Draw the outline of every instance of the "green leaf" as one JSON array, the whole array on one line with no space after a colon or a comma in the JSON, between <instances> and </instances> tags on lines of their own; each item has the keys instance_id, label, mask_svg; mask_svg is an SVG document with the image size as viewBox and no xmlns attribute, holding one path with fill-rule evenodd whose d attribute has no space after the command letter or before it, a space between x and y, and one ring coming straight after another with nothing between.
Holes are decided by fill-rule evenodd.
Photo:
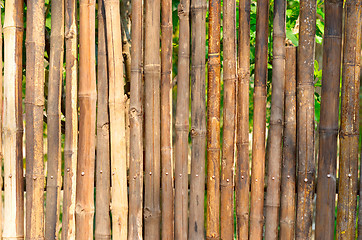
<instances>
[{"instance_id":1,"label":"green leaf","mask_svg":"<svg viewBox=\"0 0 362 240\"><path fill-rule=\"evenodd\" d=\"M296 35L296 34L293 33L292 30L288 29L287 31L286 29L286 37L290 40L291 40L294 45L297 46L298 46L298 39Z\"/></svg>"}]
</instances>

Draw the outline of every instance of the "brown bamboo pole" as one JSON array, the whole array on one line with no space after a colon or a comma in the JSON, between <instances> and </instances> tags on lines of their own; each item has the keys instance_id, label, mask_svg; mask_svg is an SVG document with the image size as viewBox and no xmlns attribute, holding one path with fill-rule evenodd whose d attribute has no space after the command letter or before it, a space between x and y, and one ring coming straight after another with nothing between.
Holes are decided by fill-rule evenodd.
<instances>
[{"instance_id":1,"label":"brown bamboo pole","mask_svg":"<svg viewBox=\"0 0 362 240\"><path fill-rule=\"evenodd\" d=\"M173 164L172 153L173 155L172 146L172 86L172 51L173 31L172 18L172 0L161 0L161 34L162 32L161 41L161 100L161 150L162 172L162 227L161 225L162 233L162 240L169 240L173 239L174 233L174 211L173 188Z\"/></svg>"},{"instance_id":2,"label":"brown bamboo pole","mask_svg":"<svg viewBox=\"0 0 362 240\"><path fill-rule=\"evenodd\" d=\"M110 139L109 126L108 93L108 74L107 59L106 36L105 27L106 29L105 14L104 1L100 0L98 4L98 71L97 75L98 79L98 93L97 97L98 101L97 114L97 148L96 155L97 153L96 170L96 203L95 226L95 240L111 239L111 226L110 211L111 189L110 169L111 165L110 158Z\"/></svg>"},{"instance_id":3,"label":"brown bamboo pole","mask_svg":"<svg viewBox=\"0 0 362 240\"><path fill-rule=\"evenodd\" d=\"M236 64L236 1L232 0L224 0L223 5L223 67L224 96L223 121L223 136L220 185L221 187L221 211L220 215L221 239L230 240L234 239L234 225L233 221L234 215L233 181L234 155L235 124L236 110L236 83L237 79Z\"/></svg>"},{"instance_id":4,"label":"brown bamboo pole","mask_svg":"<svg viewBox=\"0 0 362 240\"><path fill-rule=\"evenodd\" d=\"M338 207L337 212L337 239L355 239L356 235L356 218L357 196L358 166L359 118L358 119L359 107L360 71L361 43L361 2L357 0L347 0L346 3L343 51L342 85L341 104L341 121L339 137L340 138L339 181Z\"/></svg>"},{"instance_id":5,"label":"brown bamboo pole","mask_svg":"<svg viewBox=\"0 0 362 240\"><path fill-rule=\"evenodd\" d=\"M311 238L311 234L314 188L315 169L314 148L314 86L314 58L316 23L316 0L300 0L300 10L299 45L298 49L297 76L297 142L298 156L297 154L298 163L297 207L296 230L296 239L307 239Z\"/></svg>"},{"instance_id":6,"label":"brown bamboo pole","mask_svg":"<svg viewBox=\"0 0 362 240\"><path fill-rule=\"evenodd\" d=\"M3 164L3 148L2 150L3 143L3 139L2 135L3 133L3 72L2 67L3 69L3 59L2 55L3 51L3 40L2 33L3 35L2 27L2 23L0 19L0 69L1 67L0 74L0 166L4 165ZM3 205L3 201L2 197L0 199L0 239L2 239L3 233ZM0 186L3 186L2 167L0 170ZM0 196L2 196L3 196L3 191L1 188L0 192ZM1 15L1 11L0 9L0 13Z\"/></svg>"},{"instance_id":7,"label":"brown bamboo pole","mask_svg":"<svg viewBox=\"0 0 362 240\"><path fill-rule=\"evenodd\" d=\"M45 220L46 222L45 233L45 239L54 239L58 237L57 229L60 210L60 192L62 183L61 174L61 166L62 168L61 158L61 94L63 70L64 22L64 0L53 0L51 3L51 10L52 14L51 21L50 54L48 87L47 116L47 124L48 133L47 137L48 149L48 157L47 166L48 174L46 191L47 191Z\"/></svg>"},{"instance_id":8,"label":"brown bamboo pole","mask_svg":"<svg viewBox=\"0 0 362 240\"><path fill-rule=\"evenodd\" d=\"M207 92L208 96L207 101L207 176L207 211L206 226L207 224L206 235L207 239L218 239L220 236L219 224L220 212L220 66L221 68L220 59L220 15L221 7L220 0L209 0L209 38L208 61L208 88Z\"/></svg>"},{"instance_id":9,"label":"brown bamboo pole","mask_svg":"<svg viewBox=\"0 0 362 240\"><path fill-rule=\"evenodd\" d=\"M257 5L256 37L256 47L255 54L256 58L255 67L254 94L254 104L253 127L252 160L251 185L251 200L250 223L250 239L262 239L263 225L264 184L265 162L265 142L266 120L266 93L267 71L268 47L268 24L269 0L258 0Z\"/></svg>"},{"instance_id":10,"label":"brown bamboo pole","mask_svg":"<svg viewBox=\"0 0 362 240\"><path fill-rule=\"evenodd\" d=\"M190 201L188 239L201 240L205 238L204 233L204 207L205 179L205 161L206 139L206 122L205 81L205 61L206 39L206 20L207 0L192 0L190 12L191 18L191 46L193 50L191 54L191 60L192 64L191 69L191 136L192 143L191 158Z\"/></svg>"},{"instance_id":11,"label":"brown bamboo pole","mask_svg":"<svg viewBox=\"0 0 362 240\"><path fill-rule=\"evenodd\" d=\"M271 106L271 110L269 134L270 144L268 149L269 153L267 153L268 157L267 189L265 206L266 210L265 223L265 239L270 240L274 240L278 239L279 216L280 200L281 167L282 161L283 122L284 118L284 99L285 77L285 42L286 2L285 0L274 0L274 7L273 32L273 60L272 85Z\"/></svg>"},{"instance_id":12,"label":"brown bamboo pole","mask_svg":"<svg viewBox=\"0 0 362 240\"><path fill-rule=\"evenodd\" d=\"M145 0L145 26L144 53L144 64L145 110L145 138L144 142L145 146L145 173L144 182L145 180L144 220L144 229L145 239L160 239L160 222L161 218L160 207L160 82L161 76L160 71L160 53L159 49L160 43L160 0Z\"/></svg>"},{"instance_id":13,"label":"brown bamboo pole","mask_svg":"<svg viewBox=\"0 0 362 240\"><path fill-rule=\"evenodd\" d=\"M76 207L76 239L93 239L93 233L94 199L94 181L95 159L95 139L96 99L96 84L95 61L95 0L81 0L79 4L79 9L80 13L79 20L79 90L78 94L79 104L79 132L79 141L77 169Z\"/></svg>"},{"instance_id":14,"label":"brown bamboo pole","mask_svg":"<svg viewBox=\"0 0 362 240\"><path fill-rule=\"evenodd\" d=\"M339 110L339 93L340 79L341 59L342 37L342 30L343 0L337 1L325 1L325 22L323 52L323 72L322 81L321 106L319 132L319 149L318 172L317 192L316 213L316 240L328 239L334 240L335 208L336 186L337 141Z\"/></svg>"},{"instance_id":15,"label":"brown bamboo pole","mask_svg":"<svg viewBox=\"0 0 362 240\"><path fill-rule=\"evenodd\" d=\"M4 172L4 228L2 235L3 239L24 239L24 195L23 172L23 162L22 145L23 135L22 84L22 64L23 22L23 0L5 1L4 38L4 101L3 130L4 136L3 140Z\"/></svg>"},{"instance_id":16,"label":"brown bamboo pole","mask_svg":"<svg viewBox=\"0 0 362 240\"><path fill-rule=\"evenodd\" d=\"M293 46L286 47L285 70L285 99L284 103L285 109L284 117L283 142L283 161L282 166L281 189L281 197L280 204L281 202L280 215L280 231L279 235L280 239L293 240L295 235L295 220L296 216L295 211L296 196L295 192L296 186L296 115L296 62L297 48Z\"/></svg>"},{"instance_id":17,"label":"brown bamboo pole","mask_svg":"<svg viewBox=\"0 0 362 240\"><path fill-rule=\"evenodd\" d=\"M235 191L236 205L237 227L237 236L239 240L248 239L249 221L249 193L250 187L249 172L249 92L250 70L250 0L241 0L239 3L239 33L238 56L238 84L237 107L237 132L236 141L237 153L236 170Z\"/></svg>"}]
</instances>

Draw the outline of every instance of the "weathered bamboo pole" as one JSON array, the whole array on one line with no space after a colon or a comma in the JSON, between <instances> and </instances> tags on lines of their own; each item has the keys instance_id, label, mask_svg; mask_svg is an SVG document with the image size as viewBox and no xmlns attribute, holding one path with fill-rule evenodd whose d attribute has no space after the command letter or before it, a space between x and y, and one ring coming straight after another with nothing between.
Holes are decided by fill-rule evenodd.
<instances>
[{"instance_id":1,"label":"weathered bamboo pole","mask_svg":"<svg viewBox=\"0 0 362 240\"><path fill-rule=\"evenodd\" d=\"M274 0L274 7L273 32L273 60L272 85L271 110L269 135L270 143L268 150L268 162L267 189L265 207L265 240L274 240L278 239L280 196L281 171L282 157L283 126L284 114L284 99L285 77L285 44L286 4L286 0Z\"/></svg>"},{"instance_id":2,"label":"weathered bamboo pole","mask_svg":"<svg viewBox=\"0 0 362 240\"><path fill-rule=\"evenodd\" d=\"M3 129L3 69L2 71L3 65L3 58L2 56L3 50L2 23L0 19L0 69L1 67L0 74L0 166L4 165L3 164L3 152L2 148L3 144L2 142L3 138L2 139ZM0 199L0 239L2 239L3 233L3 202L2 197ZM0 170L0 186L3 186L2 167ZM2 196L3 196L3 191L1 188L0 192L0 196ZM1 15L1 11L0 9L0 13Z\"/></svg>"},{"instance_id":3,"label":"weathered bamboo pole","mask_svg":"<svg viewBox=\"0 0 362 240\"><path fill-rule=\"evenodd\" d=\"M336 186L337 141L339 110L339 98L340 78L341 60L342 38L343 0L330 0L325 2L325 21L323 51L323 72L322 81L321 104L319 132L319 148L318 171L317 193L316 212L316 240L328 239L334 240L335 208Z\"/></svg>"},{"instance_id":4,"label":"weathered bamboo pole","mask_svg":"<svg viewBox=\"0 0 362 240\"><path fill-rule=\"evenodd\" d=\"M258 0L257 5L256 37L256 47L255 54L256 58L255 67L254 94L254 105L253 126L252 161L251 184L251 200L250 223L250 239L262 239L263 225L264 184L265 162L265 142L266 120L266 93L267 71L268 49L268 26L269 0Z\"/></svg>"},{"instance_id":5,"label":"weathered bamboo pole","mask_svg":"<svg viewBox=\"0 0 362 240\"><path fill-rule=\"evenodd\" d=\"M61 93L63 72L64 38L64 0L53 0L51 3L51 13L52 11L51 24L50 51L49 76L48 84L47 121L48 136L47 134L48 153L47 170L48 170L46 207L45 220L46 221L45 234L45 239L54 239L58 238L57 228L60 210L60 193L62 182L61 169L62 171L61 154Z\"/></svg>"},{"instance_id":6,"label":"weathered bamboo pole","mask_svg":"<svg viewBox=\"0 0 362 240\"><path fill-rule=\"evenodd\" d=\"M359 109L360 68L361 46L361 2L358 0L347 0L346 3L343 51L342 88L341 99L341 120L339 136L340 143L339 176L339 187L337 217L337 239L355 239L356 235L356 218L357 196L358 166L359 118L358 119Z\"/></svg>"},{"instance_id":7,"label":"weathered bamboo pole","mask_svg":"<svg viewBox=\"0 0 362 240\"><path fill-rule=\"evenodd\" d=\"M298 161L297 209L296 228L296 239L311 239L311 234L313 203L315 170L314 147L314 130L315 126L314 121L314 57L315 42L316 22L316 0L300 0L300 7L299 45L298 50L297 73L297 144L298 153L297 157Z\"/></svg>"},{"instance_id":8,"label":"weathered bamboo pole","mask_svg":"<svg viewBox=\"0 0 362 240\"><path fill-rule=\"evenodd\" d=\"M220 0L209 0L209 38L208 61L208 73L207 122L207 200L206 237L209 239L218 239L220 236L219 224L220 212L220 70L221 66L220 61L220 15L221 7Z\"/></svg>"},{"instance_id":9,"label":"weathered bamboo pole","mask_svg":"<svg viewBox=\"0 0 362 240\"><path fill-rule=\"evenodd\" d=\"M204 233L204 207L205 179L205 161L206 139L206 121L205 82L205 66L206 36L206 20L207 0L191 0L191 15L191 46L193 50L191 56L192 65L191 70L191 138L192 142L191 163L190 197L189 224L188 240L189 239L201 240L205 238Z\"/></svg>"},{"instance_id":10,"label":"weathered bamboo pole","mask_svg":"<svg viewBox=\"0 0 362 240\"><path fill-rule=\"evenodd\" d=\"M7 0L5 3L4 36L4 107L3 130L4 136L3 140L4 174L4 228L2 235L3 239L24 239L24 195L23 172L23 156L22 151L23 143L22 89L22 64L23 22L23 0Z\"/></svg>"},{"instance_id":11,"label":"weathered bamboo pole","mask_svg":"<svg viewBox=\"0 0 362 240\"><path fill-rule=\"evenodd\" d=\"M80 0L79 32L79 90L78 94L80 111L79 118L79 146L78 151L77 174L76 203L76 239L93 239L93 233L94 199L94 181L95 159L95 146L96 94L95 49L95 0Z\"/></svg>"},{"instance_id":12,"label":"weathered bamboo pole","mask_svg":"<svg viewBox=\"0 0 362 240\"><path fill-rule=\"evenodd\" d=\"M144 142L145 146L145 173L144 182L145 180L144 211L144 227L145 239L160 239L160 222L161 218L160 207L160 81L161 77L160 62L160 53L159 49L160 43L160 0L145 0L145 26L144 53L144 70L145 104L145 138Z\"/></svg>"},{"instance_id":13,"label":"weathered bamboo pole","mask_svg":"<svg viewBox=\"0 0 362 240\"><path fill-rule=\"evenodd\" d=\"M111 189L110 169L111 165L110 158L110 140L109 125L108 92L108 72L106 40L106 30L104 0L99 0L98 5L98 71L97 75L98 79L98 93L97 97L98 101L97 114L97 148L96 155L97 153L96 170L96 203L95 226L95 240L111 239L111 226L110 211Z\"/></svg>"}]
</instances>

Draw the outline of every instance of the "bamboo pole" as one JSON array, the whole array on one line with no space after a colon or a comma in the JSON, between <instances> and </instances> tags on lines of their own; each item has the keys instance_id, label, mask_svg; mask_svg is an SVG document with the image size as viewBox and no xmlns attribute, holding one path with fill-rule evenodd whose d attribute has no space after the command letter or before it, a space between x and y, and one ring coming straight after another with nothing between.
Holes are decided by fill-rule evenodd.
<instances>
[{"instance_id":1,"label":"bamboo pole","mask_svg":"<svg viewBox=\"0 0 362 240\"><path fill-rule=\"evenodd\" d=\"M282 166L281 189L281 197L280 204L281 202L280 215L280 233L279 235L280 239L293 240L295 235L295 220L296 216L295 211L296 196L295 192L296 186L296 115L296 60L297 48L293 46L286 47L285 70L285 99L284 103L285 109L284 117L283 142L283 161Z\"/></svg>"},{"instance_id":2,"label":"bamboo pole","mask_svg":"<svg viewBox=\"0 0 362 240\"><path fill-rule=\"evenodd\" d=\"M209 38L208 61L208 83L207 114L207 192L207 214L206 223L207 227L206 232L206 237L209 239L218 239L220 236L219 224L220 212L220 66L221 68L220 59L220 13L221 7L220 0L209 0Z\"/></svg>"},{"instance_id":3,"label":"bamboo pole","mask_svg":"<svg viewBox=\"0 0 362 240\"><path fill-rule=\"evenodd\" d=\"M4 172L4 222L2 235L3 239L24 239L24 195L23 172L23 165L22 142L23 138L22 93L22 59L23 27L23 0L7 0L5 3L4 36L4 105L3 130L4 136L3 140Z\"/></svg>"},{"instance_id":4,"label":"bamboo pole","mask_svg":"<svg viewBox=\"0 0 362 240\"><path fill-rule=\"evenodd\" d=\"M325 1L325 22L323 52L323 70L322 83L321 106L319 132L319 147L318 170L317 195L316 210L316 240L328 239L334 240L335 208L336 186L337 141L339 110L339 93L340 79L341 59L342 37L342 30L343 0L338 1Z\"/></svg>"},{"instance_id":5,"label":"bamboo pole","mask_svg":"<svg viewBox=\"0 0 362 240\"><path fill-rule=\"evenodd\" d=\"M265 206L266 210L265 223L265 239L270 240L274 240L278 239L279 216L280 200L281 167L282 161L283 122L284 118L284 99L285 77L285 42L286 2L285 0L275 0L274 3L273 38L273 60L272 85L271 108L270 125L269 134L270 144L268 149L269 153L267 153L268 157L267 189Z\"/></svg>"},{"instance_id":6,"label":"bamboo pole","mask_svg":"<svg viewBox=\"0 0 362 240\"><path fill-rule=\"evenodd\" d=\"M172 46L173 36L172 13L172 0L162 0L161 3L161 50L161 114L161 150L162 172L162 240L169 240L173 239L174 233L174 211L173 188L173 181L172 138Z\"/></svg>"},{"instance_id":7,"label":"bamboo pole","mask_svg":"<svg viewBox=\"0 0 362 240\"><path fill-rule=\"evenodd\" d=\"M144 180L145 180L144 220L144 227L145 239L160 239L160 222L161 218L160 207L160 82L161 76L160 71L160 53L159 49L160 41L160 0L145 0L145 26L144 52L145 110L145 138L144 142L145 146L145 174Z\"/></svg>"},{"instance_id":8,"label":"bamboo pole","mask_svg":"<svg viewBox=\"0 0 362 240\"><path fill-rule=\"evenodd\" d=\"M2 138L3 132L3 69L2 71L3 65L3 59L2 55L3 51L3 40L2 33L3 35L2 27L2 23L0 19L0 69L1 67L0 74L0 166L4 165L3 164L3 148L2 150L3 142L3 136ZM0 239L2 239L3 233L3 205L3 201L2 197L3 195L3 191L1 188L0 193L0 197L1 195L0 202ZM2 167L0 170L0 186L3 186ZM1 11L0 9L0 13L1 15Z\"/></svg>"},{"instance_id":9,"label":"bamboo pole","mask_svg":"<svg viewBox=\"0 0 362 240\"><path fill-rule=\"evenodd\" d=\"M361 3L357 0L346 0L346 4L343 52L342 86L341 103L341 121L339 139L340 139L339 182L338 207L337 212L337 239L355 239L356 235L356 218L357 196L358 166L359 118L358 119L359 103L360 73L361 39Z\"/></svg>"},{"instance_id":10,"label":"bamboo pole","mask_svg":"<svg viewBox=\"0 0 362 240\"><path fill-rule=\"evenodd\" d=\"M110 163L110 144L109 121L108 98L108 75L107 58L106 37L105 26L106 28L105 16L104 1L100 0L98 3L98 74L97 72L98 80L98 93L97 97L98 101L97 116L97 144L96 179L96 204L95 227L95 240L111 239L111 230L110 207L111 194Z\"/></svg>"},{"instance_id":11,"label":"bamboo pole","mask_svg":"<svg viewBox=\"0 0 362 240\"><path fill-rule=\"evenodd\" d=\"M76 207L76 239L93 239L93 233L94 199L94 181L95 159L95 139L96 99L96 84L95 61L95 0L81 0L79 4L80 7L79 26L79 90L78 94L80 111L79 118L79 143L77 169Z\"/></svg>"},{"instance_id":12,"label":"bamboo pole","mask_svg":"<svg viewBox=\"0 0 362 240\"><path fill-rule=\"evenodd\" d=\"M48 133L47 137L48 149L48 156L47 167L48 171L47 186L46 210L45 219L46 223L45 232L45 239L54 239L58 237L57 229L60 210L60 192L62 183L61 174L62 165L61 160L61 94L63 70L64 22L64 0L53 0L51 3L51 9L52 13L51 24L50 51L49 76L48 84L47 119Z\"/></svg>"},{"instance_id":13,"label":"bamboo pole","mask_svg":"<svg viewBox=\"0 0 362 240\"><path fill-rule=\"evenodd\" d=\"M263 225L264 184L265 162L265 142L266 120L266 92L268 48L268 22L269 0L258 0L257 5L256 37L256 47L255 54L256 58L255 67L254 94L254 105L253 126L252 161L251 184L251 200L250 223L250 239L262 239Z\"/></svg>"},{"instance_id":14,"label":"bamboo pole","mask_svg":"<svg viewBox=\"0 0 362 240\"><path fill-rule=\"evenodd\" d=\"M205 162L206 134L205 83L205 61L206 39L206 20L207 0L191 0L191 46L193 50L191 56L192 61L191 72L191 137L192 141L191 162L190 198L189 225L188 239L200 240L204 239L204 207L205 179Z\"/></svg>"},{"instance_id":15,"label":"bamboo pole","mask_svg":"<svg viewBox=\"0 0 362 240\"><path fill-rule=\"evenodd\" d=\"M249 92L250 70L250 0L241 0L239 3L239 29L238 64L238 84L237 107L237 131L236 142L237 151L236 172L235 189L237 225L237 236L239 240L248 239L249 221L249 193L250 187L249 172Z\"/></svg>"}]
</instances>

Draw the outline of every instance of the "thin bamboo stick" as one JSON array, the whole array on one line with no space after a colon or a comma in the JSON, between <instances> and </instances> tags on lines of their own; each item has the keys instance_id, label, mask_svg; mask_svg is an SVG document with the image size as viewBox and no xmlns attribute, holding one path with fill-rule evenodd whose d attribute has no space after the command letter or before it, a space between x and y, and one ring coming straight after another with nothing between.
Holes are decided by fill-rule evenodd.
<instances>
[{"instance_id":1,"label":"thin bamboo stick","mask_svg":"<svg viewBox=\"0 0 362 240\"><path fill-rule=\"evenodd\" d=\"M266 120L266 84L267 80L268 38L268 24L269 0L258 0L257 5L256 37L256 47L255 54L256 58L255 67L254 94L254 106L253 125L252 162L251 185L251 200L250 223L250 239L262 239L263 225L264 184L265 162L265 142Z\"/></svg>"},{"instance_id":2,"label":"thin bamboo stick","mask_svg":"<svg viewBox=\"0 0 362 240\"><path fill-rule=\"evenodd\" d=\"M97 148L96 155L97 153L96 170L96 204L95 227L95 240L111 239L111 230L110 207L111 194L110 163L110 144L109 121L108 98L108 73L107 60L106 37L105 26L106 28L105 16L104 1L100 0L98 3L98 73L98 93L97 97L98 101L97 116Z\"/></svg>"},{"instance_id":3,"label":"thin bamboo stick","mask_svg":"<svg viewBox=\"0 0 362 240\"><path fill-rule=\"evenodd\" d=\"M79 26L79 90L78 94L80 111L79 118L79 143L77 169L76 207L76 239L93 239L93 233L94 199L94 181L95 159L95 148L96 92L95 52L95 0L81 0L79 4L80 7Z\"/></svg>"},{"instance_id":4,"label":"thin bamboo stick","mask_svg":"<svg viewBox=\"0 0 362 240\"><path fill-rule=\"evenodd\" d=\"M280 239L293 240L295 231L295 220L296 216L295 211L296 196L295 192L296 186L296 115L296 60L297 48L293 46L286 47L285 70L285 99L284 103L285 109L284 117L283 144L283 161L282 166L281 189L281 197L280 204L281 202L280 215Z\"/></svg>"},{"instance_id":5,"label":"thin bamboo stick","mask_svg":"<svg viewBox=\"0 0 362 240\"><path fill-rule=\"evenodd\" d=\"M2 33L3 35L1 19L0 21L0 69L1 67L0 74L0 166L4 165L3 164L3 152L2 148L3 144L2 142L3 138L2 136L3 132L3 69L2 71L3 65L3 59L2 55L3 51L3 40ZM3 201L2 197L3 195L3 191L1 188L0 193L0 197L1 195L0 202L0 239L2 239L3 233L3 205ZM0 186L3 186L2 167L0 170ZM1 15L1 11L0 9L0 13Z\"/></svg>"},{"instance_id":6,"label":"thin bamboo stick","mask_svg":"<svg viewBox=\"0 0 362 240\"><path fill-rule=\"evenodd\" d=\"M314 121L314 57L315 42L316 22L316 0L300 0L300 12L299 43L297 69L297 132L298 166L297 207L296 230L296 239L310 239L311 235L313 204L315 172L314 145L314 130L315 126Z\"/></svg>"},{"instance_id":7,"label":"thin bamboo stick","mask_svg":"<svg viewBox=\"0 0 362 240\"><path fill-rule=\"evenodd\" d=\"M343 0L333 1L325 1L325 21L323 51L323 71L322 82L321 105L319 132L319 148L318 171L317 193L316 212L316 240L328 239L333 240L334 236L335 210L336 184L337 143L339 110L339 93L340 79L341 59L342 37L342 30Z\"/></svg>"},{"instance_id":8,"label":"thin bamboo stick","mask_svg":"<svg viewBox=\"0 0 362 240\"><path fill-rule=\"evenodd\" d=\"M280 200L281 167L282 161L282 144L284 112L284 99L285 77L285 42L286 2L285 0L275 0L274 3L273 38L273 60L272 85L271 110L269 136L270 141L268 157L267 189L265 206L266 210L265 223L265 239L270 240L274 240L278 239L279 216Z\"/></svg>"},{"instance_id":9,"label":"thin bamboo stick","mask_svg":"<svg viewBox=\"0 0 362 240\"><path fill-rule=\"evenodd\" d=\"M24 195L23 172L23 165L22 142L23 138L22 93L22 59L23 27L23 0L7 0L5 4L4 35L4 113L3 124L4 138L3 138L4 162L4 230L2 234L3 239L24 239Z\"/></svg>"},{"instance_id":10,"label":"thin bamboo stick","mask_svg":"<svg viewBox=\"0 0 362 240\"><path fill-rule=\"evenodd\" d=\"M361 2L357 0L348 0L344 3L346 4L343 51L342 87L341 102L341 121L339 137L340 141L339 178L339 187L337 217L337 239L355 239L356 235L356 218L357 196L358 166L359 118L358 119L359 107L360 71L361 43Z\"/></svg>"}]
</instances>

